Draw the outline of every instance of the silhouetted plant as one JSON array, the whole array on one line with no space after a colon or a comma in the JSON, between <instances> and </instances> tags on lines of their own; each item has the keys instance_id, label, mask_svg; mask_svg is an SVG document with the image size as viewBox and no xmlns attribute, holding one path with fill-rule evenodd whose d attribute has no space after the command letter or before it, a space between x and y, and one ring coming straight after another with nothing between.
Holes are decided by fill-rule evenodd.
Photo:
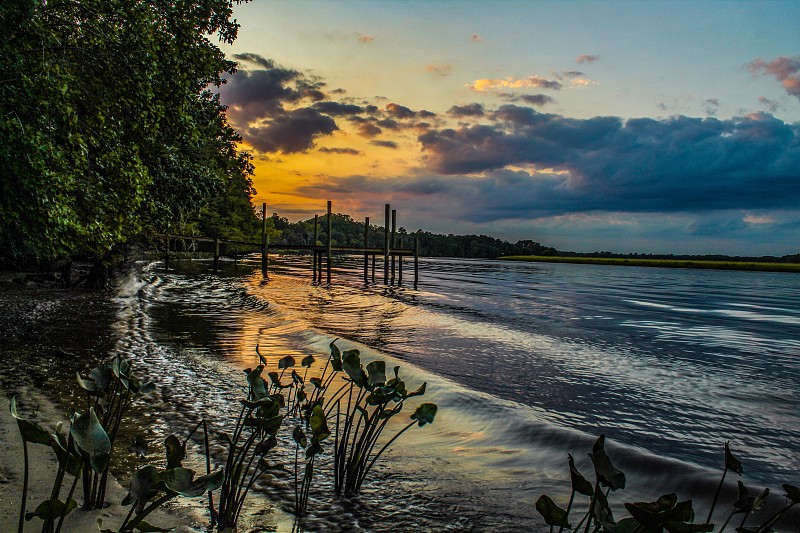
<instances>
[{"instance_id":1,"label":"silhouetted plant","mask_svg":"<svg viewBox=\"0 0 800 533\"><path fill-rule=\"evenodd\" d=\"M704 533L714 531L715 526L710 522L727 471L731 470L741 475L743 471L741 464L731 451L727 442L724 447L725 466L720 484L716 492L705 523L693 523L695 513L691 500L679 502L675 493L664 495L653 502L624 503L624 507L631 516L615 521L607 497L610 492L625 487L625 475L615 468L605 451L605 438L602 434L594 444L590 455L595 471L595 484L591 484L576 468L572 456L567 455L571 480L571 492L567 509L562 509L547 495L540 496L535 507L552 531L557 525L559 533L566 529L576 533L584 526L584 533L601 531L611 533L660 533L665 530L669 533ZM759 508L769 493L768 489L755 496L750 495L743 483L738 481L738 495L727 518L718 531L722 533L734 514L744 514L737 529L738 533L768 533L781 516L792 507L800 502L800 489L788 484L783 485L789 503L777 511L764 522L755 528L745 528L747 517ZM569 516L576 493L590 497L588 509L574 529L569 521Z\"/></svg>"},{"instance_id":2,"label":"silhouetted plant","mask_svg":"<svg viewBox=\"0 0 800 533\"><path fill-rule=\"evenodd\" d=\"M277 445L276 434L280 427L284 416L279 413L285 402L281 394L269 394L265 380L261 376L265 366L260 365L254 369L246 369L248 388L247 398L239 401L242 406L232 434L223 433L222 436L227 444L227 457L219 500L219 509L214 517L218 524L219 531L235 531L239 516L248 492L259 477L268 471L276 468L266 460L266 454Z\"/></svg>"},{"instance_id":3,"label":"silhouetted plant","mask_svg":"<svg viewBox=\"0 0 800 533\"><path fill-rule=\"evenodd\" d=\"M59 532L67 515L78 505L73 496L84 466L94 473L102 472L107 466L111 450L110 440L92 408L82 414L76 413L72 415L68 436L61 433L62 423L57 424L55 433L50 433L39 425L20 416L16 404L16 398L12 398L10 405L11 414L16 419L23 441L24 470L21 508L19 517L18 532L22 533L24 529L24 521L37 517L43 520L43 533ZM58 466L49 499L39 504L33 512L26 512L26 507L29 479L28 443L30 443L49 445L54 451L58 460ZM73 476L74 480L64 501L59 498L66 474Z\"/></svg>"},{"instance_id":4,"label":"silhouetted plant","mask_svg":"<svg viewBox=\"0 0 800 533\"><path fill-rule=\"evenodd\" d=\"M295 507L295 514L302 517L306 512L310 488L313 479L315 459L322 451L321 442L328 438L330 434L325 415L321 405L316 405L313 409L309 419L310 439L299 425L293 431L293 438L296 444L294 463ZM305 463L302 480L299 479L299 451L304 449Z\"/></svg>"},{"instance_id":5,"label":"silhouetted plant","mask_svg":"<svg viewBox=\"0 0 800 533\"><path fill-rule=\"evenodd\" d=\"M380 436L390 419L402 411L405 400L412 397L424 395L426 387L425 382L417 391L407 392L404 381L399 378L399 367L394 367L394 377L387 381L385 362L377 360L369 363L365 370L360 361L359 351L354 349L341 352L333 341L331 345L330 367L336 372L340 369L346 373L345 383L325 404L326 417L335 419L334 488L336 494L353 495L358 493L367 475L382 453L398 438L416 423L420 427L433 422L437 408L433 403L422 403L411 416L411 422L397 433L376 452L376 447Z\"/></svg>"},{"instance_id":6,"label":"silhouetted plant","mask_svg":"<svg viewBox=\"0 0 800 533\"><path fill-rule=\"evenodd\" d=\"M86 378L77 373L78 384L87 394L87 408L91 407L97 412L100 423L109 437L112 450L123 418L131 405L137 398L154 390L155 386L152 382L142 383L131 373L131 363L118 355L107 365L101 365L92 370ZM103 470L93 472L84 464L83 484L85 509L98 509L104 507L109 463Z\"/></svg>"}]
</instances>

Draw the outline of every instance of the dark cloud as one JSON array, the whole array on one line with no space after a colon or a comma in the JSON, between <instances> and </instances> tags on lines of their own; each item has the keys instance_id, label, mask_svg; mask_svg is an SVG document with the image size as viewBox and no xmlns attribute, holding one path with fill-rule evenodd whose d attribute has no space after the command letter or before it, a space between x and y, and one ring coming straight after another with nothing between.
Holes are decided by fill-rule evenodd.
<instances>
[{"instance_id":1,"label":"dark cloud","mask_svg":"<svg viewBox=\"0 0 800 533\"><path fill-rule=\"evenodd\" d=\"M597 55L581 54L583 55L579 55L576 59L576 63L580 64L587 63L592 63L599 60L599 56Z\"/></svg>"},{"instance_id":2,"label":"dark cloud","mask_svg":"<svg viewBox=\"0 0 800 533\"><path fill-rule=\"evenodd\" d=\"M460 106L454 104L447 112L447 114L454 117L482 117L485 113L484 106L479 103L472 103Z\"/></svg>"},{"instance_id":3,"label":"dark cloud","mask_svg":"<svg viewBox=\"0 0 800 533\"><path fill-rule=\"evenodd\" d=\"M557 100L548 95L542 94L529 94L515 95L511 94L508 100L513 101L518 101L520 100L524 102L532 105L541 106L553 103Z\"/></svg>"},{"instance_id":4,"label":"dark cloud","mask_svg":"<svg viewBox=\"0 0 800 533\"><path fill-rule=\"evenodd\" d=\"M371 138L381 134L383 130L379 127L372 123L365 121L359 122L356 129L357 133L363 137Z\"/></svg>"},{"instance_id":5,"label":"dark cloud","mask_svg":"<svg viewBox=\"0 0 800 533\"><path fill-rule=\"evenodd\" d=\"M227 83L221 87L220 92L222 102L229 107L228 112L228 117L234 125L240 128L244 127L248 122L282 112L284 102L296 102L302 97L301 93L289 84L295 80L301 75L297 72L289 69L277 68L251 71L240 70L228 79Z\"/></svg>"},{"instance_id":6,"label":"dark cloud","mask_svg":"<svg viewBox=\"0 0 800 533\"><path fill-rule=\"evenodd\" d=\"M346 94L346 90L342 88L336 88L331 91L331 94L338 95L342 95Z\"/></svg>"},{"instance_id":7,"label":"dark cloud","mask_svg":"<svg viewBox=\"0 0 800 533\"><path fill-rule=\"evenodd\" d=\"M704 101L702 105L703 105L703 109L706 115L711 116L716 116L718 109L720 104L718 98L709 98Z\"/></svg>"},{"instance_id":8,"label":"dark cloud","mask_svg":"<svg viewBox=\"0 0 800 533\"><path fill-rule=\"evenodd\" d=\"M380 127L392 130L398 130L401 128L400 123L395 120L387 118L387 119L378 120L376 123Z\"/></svg>"},{"instance_id":9,"label":"dark cloud","mask_svg":"<svg viewBox=\"0 0 800 533\"><path fill-rule=\"evenodd\" d=\"M398 143L393 141L387 140L374 140L370 142L370 144L381 147L396 149L399 147Z\"/></svg>"},{"instance_id":10,"label":"dark cloud","mask_svg":"<svg viewBox=\"0 0 800 533\"><path fill-rule=\"evenodd\" d=\"M436 116L436 113L426 110L425 111L424 109L417 112L416 115L419 118L424 118L422 119L428 118L432 118Z\"/></svg>"},{"instance_id":11,"label":"dark cloud","mask_svg":"<svg viewBox=\"0 0 800 533\"><path fill-rule=\"evenodd\" d=\"M364 153L356 149L348 148L338 148L334 147L334 148L323 147L318 149L319 152L325 153L329 153L343 155L361 155Z\"/></svg>"},{"instance_id":12,"label":"dark cloud","mask_svg":"<svg viewBox=\"0 0 800 533\"><path fill-rule=\"evenodd\" d=\"M276 66L273 60L265 58L264 57L254 53L243 53L241 54L234 54L233 57L235 60L250 64L264 69L272 69L276 67Z\"/></svg>"},{"instance_id":13,"label":"dark cloud","mask_svg":"<svg viewBox=\"0 0 800 533\"><path fill-rule=\"evenodd\" d=\"M320 135L328 135L339 129L333 119L312 108L301 108L272 117L269 122L249 127L243 133L243 137L257 150L264 152L274 152L293 153L306 151L314 146L314 139Z\"/></svg>"},{"instance_id":14,"label":"dark cloud","mask_svg":"<svg viewBox=\"0 0 800 533\"><path fill-rule=\"evenodd\" d=\"M773 76L777 80L781 82L787 93L800 99L800 56L790 57L781 56L769 62L760 59L756 59L748 64L750 71L754 74L760 74Z\"/></svg>"},{"instance_id":15,"label":"dark cloud","mask_svg":"<svg viewBox=\"0 0 800 533\"><path fill-rule=\"evenodd\" d=\"M449 129L431 130L419 136L431 171L446 174L482 174L486 176L506 176L504 189L520 184L512 199L525 198L551 211L613 210L643 212L701 209L752 208L796 205L800 200L800 124L787 124L769 115L759 114L725 120L692 118L679 116L664 120L599 117L584 120L539 113L529 108L505 105L493 113L494 124ZM535 175L519 174L508 175L503 168L511 165L533 168Z\"/></svg>"},{"instance_id":16,"label":"dark cloud","mask_svg":"<svg viewBox=\"0 0 800 533\"><path fill-rule=\"evenodd\" d=\"M365 109L360 106L330 101L326 101L324 102L317 102L311 107L321 112L333 116L338 116L357 115L363 113Z\"/></svg>"},{"instance_id":17,"label":"dark cloud","mask_svg":"<svg viewBox=\"0 0 800 533\"><path fill-rule=\"evenodd\" d=\"M411 118L415 117L416 113L409 108L395 103L390 103L386 105L385 110L387 114L394 118L400 119Z\"/></svg>"},{"instance_id":18,"label":"dark cloud","mask_svg":"<svg viewBox=\"0 0 800 533\"><path fill-rule=\"evenodd\" d=\"M584 76L584 73L579 71L563 71L565 72L561 72L558 76L559 79L572 79Z\"/></svg>"}]
</instances>

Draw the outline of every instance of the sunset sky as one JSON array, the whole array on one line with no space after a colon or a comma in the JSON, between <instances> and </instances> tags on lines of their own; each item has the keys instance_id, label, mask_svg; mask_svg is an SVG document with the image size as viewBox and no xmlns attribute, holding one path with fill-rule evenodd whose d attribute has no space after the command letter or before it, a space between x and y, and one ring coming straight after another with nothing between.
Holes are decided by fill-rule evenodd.
<instances>
[{"instance_id":1,"label":"sunset sky","mask_svg":"<svg viewBox=\"0 0 800 533\"><path fill-rule=\"evenodd\" d=\"M800 252L800 4L798 1L551 1L324 2L259 0L237 7L235 16L242 25L237 43L222 50L240 66L220 92L230 119L254 157L256 202L267 201L270 210L295 221L324 212L325 200L332 199L335 211L381 222L384 202L398 209L398 224L413 232L419 228L442 233L482 233L513 241L529 238L562 250L666 253L787 254Z\"/></svg>"}]
</instances>

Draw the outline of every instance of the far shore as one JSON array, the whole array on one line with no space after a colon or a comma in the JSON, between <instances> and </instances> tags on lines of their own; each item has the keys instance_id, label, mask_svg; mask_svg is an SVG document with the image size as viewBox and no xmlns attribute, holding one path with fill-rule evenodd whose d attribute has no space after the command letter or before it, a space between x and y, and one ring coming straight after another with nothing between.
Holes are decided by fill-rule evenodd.
<instances>
[{"instance_id":1,"label":"far shore","mask_svg":"<svg viewBox=\"0 0 800 533\"><path fill-rule=\"evenodd\" d=\"M498 258L499 260L533 262L567 263L601 265L676 268L758 271L800 273L800 263L779 263L736 261L688 260L678 259L674 260L664 259L624 258L600 257L563 256L507 256Z\"/></svg>"}]
</instances>

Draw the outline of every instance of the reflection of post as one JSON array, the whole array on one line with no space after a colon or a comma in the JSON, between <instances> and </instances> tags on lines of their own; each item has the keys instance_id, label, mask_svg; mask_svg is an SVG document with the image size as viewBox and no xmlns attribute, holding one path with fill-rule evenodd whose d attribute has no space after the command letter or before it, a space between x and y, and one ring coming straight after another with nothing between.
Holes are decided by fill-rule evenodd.
<instances>
[{"instance_id":1,"label":"reflection of post","mask_svg":"<svg viewBox=\"0 0 800 533\"><path fill-rule=\"evenodd\" d=\"M389 235L390 229L389 225L390 223L390 204L385 204L384 249L384 285L388 285L389 281L389 273L390 233Z\"/></svg>"},{"instance_id":2,"label":"reflection of post","mask_svg":"<svg viewBox=\"0 0 800 533\"><path fill-rule=\"evenodd\" d=\"M331 284L331 272L332 250L332 202L327 200L327 270L327 284Z\"/></svg>"},{"instance_id":3,"label":"reflection of post","mask_svg":"<svg viewBox=\"0 0 800 533\"><path fill-rule=\"evenodd\" d=\"M262 276L265 280L268 276L268 243L266 223L267 204L262 202L262 236L261 251L262 255L261 259L262 267Z\"/></svg>"},{"instance_id":4,"label":"reflection of post","mask_svg":"<svg viewBox=\"0 0 800 533\"><path fill-rule=\"evenodd\" d=\"M316 248L318 240L318 215L314 214L314 227L312 247L312 282L317 282L318 274L318 261L317 252Z\"/></svg>"},{"instance_id":5,"label":"reflection of post","mask_svg":"<svg viewBox=\"0 0 800 533\"><path fill-rule=\"evenodd\" d=\"M367 284L368 282L368 254L367 249L369 246L369 217L365 217L364 243L364 283Z\"/></svg>"},{"instance_id":6,"label":"reflection of post","mask_svg":"<svg viewBox=\"0 0 800 533\"><path fill-rule=\"evenodd\" d=\"M419 253L420 247L419 238L418 234L415 234L414 239L414 288L416 289L418 284L419 276Z\"/></svg>"},{"instance_id":7,"label":"reflection of post","mask_svg":"<svg viewBox=\"0 0 800 533\"><path fill-rule=\"evenodd\" d=\"M396 247L396 222L397 214L396 210L391 210L391 227L390 246L392 251L391 256L391 280L390 284L393 285L395 284L395 267L396 261L394 251Z\"/></svg>"},{"instance_id":8,"label":"reflection of post","mask_svg":"<svg viewBox=\"0 0 800 533\"><path fill-rule=\"evenodd\" d=\"M169 234L167 234L166 237L165 249L164 264L164 268L165 272L167 272L169 268L169 256L170 242L171 238Z\"/></svg>"},{"instance_id":9,"label":"reflection of post","mask_svg":"<svg viewBox=\"0 0 800 533\"><path fill-rule=\"evenodd\" d=\"M214 273L217 273L219 264L220 248L220 240L217 236L215 239L214 250L213 269Z\"/></svg>"},{"instance_id":10,"label":"reflection of post","mask_svg":"<svg viewBox=\"0 0 800 533\"><path fill-rule=\"evenodd\" d=\"M375 276L376 262L376 258L377 254L376 253L372 253L371 275L371 279L372 283L375 283Z\"/></svg>"}]
</instances>

